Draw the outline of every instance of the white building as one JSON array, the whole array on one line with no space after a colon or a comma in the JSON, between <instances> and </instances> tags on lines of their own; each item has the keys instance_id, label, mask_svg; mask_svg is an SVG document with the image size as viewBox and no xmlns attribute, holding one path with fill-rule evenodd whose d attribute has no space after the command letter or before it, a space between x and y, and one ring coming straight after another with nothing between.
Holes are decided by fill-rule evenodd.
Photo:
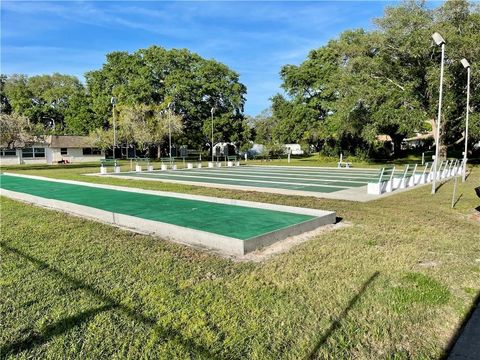
<instances>
[{"instance_id":1,"label":"white building","mask_svg":"<svg viewBox=\"0 0 480 360\"><path fill-rule=\"evenodd\" d=\"M303 155L304 153L305 152L301 149L301 145L299 144L286 144L284 145L285 149L285 153L287 154L290 152L291 155Z\"/></svg>"},{"instance_id":2,"label":"white building","mask_svg":"<svg viewBox=\"0 0 480 360\"><path fill-rule=\"evenodd\" d=\"M103 150L93 147L90 137L84 136L62 136L50 135L45 137L45 141L36 143L28 147L19 147L12 149L0 148L0 165L31 164L55 164L63 160L73 163L86 162L94 162L105 158L105 154Z\"/></svg>"}]
</instances>

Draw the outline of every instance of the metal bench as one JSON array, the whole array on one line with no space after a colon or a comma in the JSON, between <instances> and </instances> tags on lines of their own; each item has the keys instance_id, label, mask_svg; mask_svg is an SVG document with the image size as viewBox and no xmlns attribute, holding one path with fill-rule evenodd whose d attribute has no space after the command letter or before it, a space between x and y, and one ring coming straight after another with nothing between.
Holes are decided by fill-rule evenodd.
<instances>
[{"instance_id":1,"label":"metal bench","mask_svg":"<svg viewBox=\"0 0 480 360\"><path fill-rule=\"evenodd\" d=\"M337 164L338 169L339 168L344 168L342 167L349 168L353 165L352 164L351 162L345 162L341 161L337 162Z\"/></svg>"},{"instance_id":2,"label":"metal bench","mask_svg":"<svg viewBox=\"0 0 480 360\"><path fill-rule=\"evenodd\" d=\"M120 172L120 167L116 159L100 159L100 173L102 174L106 174L108 171L108 166L113 166L113 171L116 173Z\"/></svg>"},{"instance_id":3,"label":"metal bench","mask_svg":"<svg viewBox=\"0 0 480 360\"><path fill-rule=\"evenodd\" d=\"M135 162L135 171L137 172L141 172L143 169L142 165L145 164L146 164L147 168L147 171L153 171L153 166L150 161L150 158L135 158L131 160L134 160Z\"/></svg>"},{"instance_id":4,"label":"metal bench","mask_svg":"<svg viewBox=\"0 0 480 360\"><path fill-rule=\"evenodd\" d=\"M240 164L238 160L236 155L234 156L228 156L226 157L227 161L227 166L230 167L235 166L239 166Z\"/></svg>"}]
</instances>

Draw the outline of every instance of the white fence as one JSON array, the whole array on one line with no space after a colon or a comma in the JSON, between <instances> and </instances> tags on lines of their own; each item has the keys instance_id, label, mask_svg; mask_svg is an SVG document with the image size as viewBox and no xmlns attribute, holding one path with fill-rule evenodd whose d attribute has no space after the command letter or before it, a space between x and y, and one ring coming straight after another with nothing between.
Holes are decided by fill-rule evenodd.
<instances>
[{"instance_id":1,"label":"white fence","mask_svg":"<svg viewBox=\"0 0 480 360\"><path fill-rule=\"evenodd\" d=\"M435 173L434 164L426 163L423 170L417 170L417 164L411 165L407 165L402 169L397 169L395 166L382 168L377 182L368 183L367 190L368 194L380 195L387 192L391 192L398 189L402 189L412 187L423 184L429 183L433 180L435 175L438 182L461 174L463 169L464 164L458 160L441 161Z\"/></svg>"}]
</instances>

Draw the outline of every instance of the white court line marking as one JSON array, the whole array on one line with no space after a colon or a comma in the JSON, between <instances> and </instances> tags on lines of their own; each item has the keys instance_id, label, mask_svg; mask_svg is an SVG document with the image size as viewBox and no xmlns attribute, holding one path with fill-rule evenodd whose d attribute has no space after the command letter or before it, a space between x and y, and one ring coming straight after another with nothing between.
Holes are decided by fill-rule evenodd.
<instances>
[{"instance_id":1,"label":"white court line marking","mask_svg":"<svg viewBox=\"0 0 480 360\"><path fill-rule=\"evenodd\" d=\"M378 176L379 172L368 173L364 174L350 174L343 172L317 172L297 171L290 171L286 170L284 171L280 170L276 170L272 171L266 169L264 170L260 170L249 168L222 168L206 168L198 171L219 171L231 173L248 172L252 173L256 173L263 174L261 173L274 174L304 175L303 174L310 176L336 176L341 177L346 176L356 178L369 178L373 177ZM180 169L177 171L189 171L193 169Z\"/></svg>"},{"instance_id":2,"label":"white court line marking","mask_svg":"<svg viewBox=\"0 0 480 360\"><path fill-rule=\"evenodd\" d=\"M310 173L290 172L282 172L258 171L247 169L240 169L236 170L230 169L226 169L222 170L221 168L206 168L204 169L181 169L176 171L189 172L197 171L208 172L218 172L232 174L270 174L276 176L288 175L295 176L301 176L316 177L321 178L328 177L332 178L333 176L337 181L341 178L364 179L379 178L377 173L369 175L365 174L350 174L320 173L314 174Z\"/></svg>"},{"instance_id":3,"label":"white court line marking","mask_svg":"<svg viewBox=\"0 0 480 360\"><path fill-rule=\"evenodd\" d=\"M286 167L281 167L259 166L244 165L239 167L225 167L228 169L240 169L245 168L258 170L279 171L295 171L315 173L330 172L328 173L334 172L363 174L376 173L381 169L364 170L360 170L333 168L304 168L296 167L298 168Z\"/></svg>"},{"instance_id":4,"label":"white court line marking","mask_svg":"<svg viewBox=\"0 0 480 360\"><path fill-rule=\"evenodd\" d=\"M380 168L360 168L356 167L344 168L339 168L335 166L301 166L279 165L260 165L250 164L246 163L246 164L242 166L254 168L262 168L285 169L290 169L294 170L298 169L315 170L331 170L336 171L340 170L347 171L373 171L382 169Z\"/></svg>"},{"instance_id":5,"label":"white court line marking","mask_svg":"<svg viewBox=\"0 0 480 360\"><path fill-rule=\"evenodd\" d=\"M207 174L208 173L213 175L228 174L227 176L240 177L254 177L271 179L276 178L274 179L278 179L281 184L285 180L289 181L286 177L273 176L259 175L255 174L251 175L247 174L231 172L225 172L213 170L208 170ZM343 182L360 184L365 185L369 181L348 180L336 179L327 179L323 178L319 179L303 178L296 177L296 178L290 180L302 180L309 181L339 182ZM206 171L188 169L189 174L196 174L205 175ZM184 171L181 176L187 172L188 171ZM160 174L162 172L156 172L156 174ZM152 173L151 171L146 173ZM242 180L241 178L238 180ZM168 173L172 174L171 172Z\"/></svg>"},{"instance_id":6,"label":"white court line marking","mask_svg":"<svg viewBox=\"0 0 480 360\"><path fill-rule=\"evenodd\" d=\"M170 173L156 173L142 172L137 174L141 174L149 176L157 176L158 180L162 178L157 175L161 175L164 177L173 177L194 178L214 180L220 180L231 181L239 183L243 182L264 183L268 184L304 186L323 187L327 187L347 189L351 189L353 187L343 186L337 186L322 184L297 183L291 182L281 182L281 183L273 181L259 180L235 179L220 177L222 178L214 177L195 176L183 175L177 175ZM136 175L140 178L141 176ZM132 174L135 174L133 171Z\"/></svg>"},{"instance_id":7,"label":"white court line marking","mask_svg":"<svg viewBox=\"0 0 480 360\"><path fill-rule=\"evenodd\" d=\"M262 165L264 166L252 165L247 164L245 165L228 167L222 163L223 167L221 168L236 169L242 168L259 169L268 169L274 171L274 170L301 171L317 172L328 171L328 172L337 171L356 173L367 173L381 170L379 168L365 169L344 168L340 168L312 167L300 167L278 166L274 166Z\"/></svg>"}]
</instances>

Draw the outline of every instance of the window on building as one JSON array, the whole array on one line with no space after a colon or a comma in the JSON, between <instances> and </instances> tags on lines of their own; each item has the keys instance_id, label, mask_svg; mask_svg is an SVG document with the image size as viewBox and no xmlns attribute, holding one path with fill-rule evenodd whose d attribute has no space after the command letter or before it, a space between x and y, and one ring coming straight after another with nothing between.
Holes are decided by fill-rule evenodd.
<instances>
[{"instance_id":1,"label":"window on building","mask_svg":"<svg viewBox=\"0 0 480 360\"><path fill-rule=\"evenodd\" d=\"M97 148L83 148L83 155L101 155L101 150Z\"/></svg>"},{"instance_id":2,"label":"window on building","mask_svg":"<svg viewBox=\"0 0 480 360\"><path fill-rule=\"evenodd\" d=\"M5 149L0 149L0 155L4 157L7 156L16 156L16 149L12 149L4 148Z\"/></svg>"},{"instance_id":3,"label":"window on building","mask_svg":"<svg viewBox=\"0 0 480 360\"><path fill-rule=\"evenodd\" d=\"M23 148L22 151L22 157L25 158L33 158L34 156L33 148Z\"/></svg>"},{"instance_id":4,"label":"window on building","mask_svg":"<svg viewBox=\"0 0 480 360\"><path fill-rule=\"evenodd\" d=\"M23 148L22 151L22 157L25 158L45 158L45 148Z\"/></svg>"},{"instance_id":5,"label":"window on building","mask_svg":"<svg viewBox=\"0 0 480 360\"><path fill-rule=\"evenodd\" d=\"M45 148L34 148L34 157L37 158L45 158Z\"/></svg>"},{"instance_id":6,"label":"window on building","mask_svg":"<svg viewBox=\"0 0 480 360\"><path fill-rule=\"evenodd\" d=\"M62 148L60 149L61 155L67 155L68 153L68 149L66 148Z\"/></svg>"}]
</instances>

